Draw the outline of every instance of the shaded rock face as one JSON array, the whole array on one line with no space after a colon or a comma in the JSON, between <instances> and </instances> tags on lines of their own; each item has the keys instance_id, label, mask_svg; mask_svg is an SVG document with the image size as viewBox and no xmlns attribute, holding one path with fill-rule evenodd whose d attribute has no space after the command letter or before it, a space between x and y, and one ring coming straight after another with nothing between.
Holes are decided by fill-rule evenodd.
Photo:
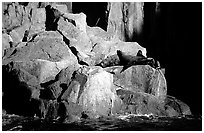
<instances>
[{"instance_id":1,"label":"shaded rock face","mask_svg":"<svg viewBox=\"0 0 204 133\"><path fill-rule=\"evenodd\" d=\"M86 23L86 16L84 13L76 14L69 13L71 7L69 2L65 5L54 3L45 3L3 3L3 7L4 15L3 19L2 50L2 64L3 80L2 84L3 100L3 108L7 113L11 113L29 116L36 115L47 120L54 119L58 119L65 122L71 122L79 120L82 118L92 118L105 117L113 115L128 114L137 114L141 115L150 114L161 116L168 116L191 115L190 108L184 103L174 98L167 95L167 87L165 78L159 67L155 67L155 61L147 57L146 53L146 49L135 42L124 42L119 39L114 37L112 33L105 31L98 27L89 27Z\"/></svg>"}]
</instances>

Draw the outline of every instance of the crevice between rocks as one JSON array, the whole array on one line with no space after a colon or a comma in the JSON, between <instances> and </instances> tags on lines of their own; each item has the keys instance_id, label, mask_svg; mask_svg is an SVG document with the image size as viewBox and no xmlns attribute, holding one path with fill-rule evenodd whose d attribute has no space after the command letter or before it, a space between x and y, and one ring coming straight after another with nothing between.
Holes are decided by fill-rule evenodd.
<instances>
[{"instance_id":1,"label":"crevice between rocks","mask_svg":"<svg viewBox=\"0 0 204 133\"><path fill-rule=\"evenodd\" d=\"M46 13L46 22L45 23L46 31L56 31L57 29L58 24L57 23L60 17L60 12L57 10L51 7L51 5L49 5L45 7Z\"/></svg>"}]
</instances>

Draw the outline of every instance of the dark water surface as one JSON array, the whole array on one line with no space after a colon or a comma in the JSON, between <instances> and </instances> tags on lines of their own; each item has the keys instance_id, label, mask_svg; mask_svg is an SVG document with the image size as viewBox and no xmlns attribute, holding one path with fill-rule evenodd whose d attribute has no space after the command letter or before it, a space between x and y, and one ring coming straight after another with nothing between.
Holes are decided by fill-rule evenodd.
<instances>
[{"instance_id":1,"label":"dark water surface","mask_svg":"<svg viewBox=\"0 0 204 133\"><path fill-rule=\"evenodd\" d=\"M80 120L79 122L65 123L60 122L56 120L50 121L49 122L38 118L25 117L13 115L3 115L2 120L2 130L5 131L9 130L10 131L67 131L95 131L100 130L109 131L113 130L128 131L201 131L202 129L202 117L191 116L175 118L169 118L141 116L134 116L132 115L120 116L116 118L101 118L96 120L86 119Z\"/></svg>"}]
</instances>

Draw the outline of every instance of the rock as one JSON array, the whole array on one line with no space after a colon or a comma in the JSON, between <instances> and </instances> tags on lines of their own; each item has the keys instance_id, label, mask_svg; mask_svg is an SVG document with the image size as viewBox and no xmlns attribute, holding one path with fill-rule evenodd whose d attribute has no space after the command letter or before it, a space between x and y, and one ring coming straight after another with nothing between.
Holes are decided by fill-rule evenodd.
<instances>
[{"instance_id":1,"label":"rock","mask_svg":"<svg viewBox=\"0 0 204 133\"><path fill-rule=\"evenodd\" d=\"M151 94L158 98L162 103L166 97L167 92L167 88L166 81L164 77L163 73L160 72L160 70L157 70L153 68L148 65L138 65L136 66L132 66L125 70L126 71L121 72L122 68L123 67L117 67L107 68L110 70L106 70L113 73L114 73L113 80L114 85L119 86L127 90L135 91L139 91Z\"/></svg>"},{"instance_id":2,"label":"rock","mask_svg":"<svg viewBox=\"0 0 204 133\"><path fill-rule=\"evenodd\" d=\"M29 2L27 6L28 8L33 9L37 8L39 5L39 3L37 2Z\"/></svg>"},{"instance_id":3,"label":"rock","mask_svg":"<svg viewBox=\"0 0 204 133\"><path fill-rule=\"evenodd\" d=\"M179 112L178 112L175 110L170 106L166 105L165 108L166 106L166 111L169 117L175 117L179 116Z\"/></svg>"},{"instance_id":4,"label":"rock","mask_svg":"<svg viewBox=\"0 0 204 133\"><path fill-rule=\"evenodd\" d=\"M66 5L62 4L58 4L54 3L50 6L53 8L63 13L68 13L68 9Z\"/></svg>"},{"instance_id":5,"label":"rock","mask_svg":"<svg viewBox=\"0 0 204 133\"><path fill-rule=\"evenodd\" d=\"M71 19L71 20L75 21L76 25L76 26L69 22L64 21L61 17L58 22L58 27L59 31L70 41L66 41L69 43L69 47L73 47L76 49L77 55L80 61L86 62L89 65L93 65L97 64L101 60L108 58L111 56L117 55L117 50L121 50L123 52L127 54L133 55L137 55L137 51L141 50L143 55L146 57L146 49L140 46L139 44L130 42L126 42L126 43L119 40L108 39L110 38L108 36L109 34L99 28L94 28L86 26L86 17L82 14L77 14L75 15L66 13L63 17L69 20Z\"/></svg>"},{"instance_id":6,"label":"rock","mask_svg":"<svg viewBox=\"0 0 204 133\"><path fill-rule=\"evenodd\" d=\"M166 99L165 100L165 106L167 109L170 116L174 115L175 116L191 115L191 111L189 106L183 102L173 97L168 95Z\"/></svg>"},{"instance_id":7,"label":"rock","mask_svg":"<svg viewBox=\"0 0 204 133\"><path fill-rule=\"evenodd\" d=\"M125 39L123 35L124 33L123 15L123 13L121 9L123 4L121 3L123 2L110 2L112 3L108 3L108 9L109 13L108 20L107 32L108 32L114 35L114 37L115 37L123 41L125 41Z\"/></svg>"},{"instance_id":8,"label":"rock","mask_svg":"<svg viewBox=\"0 0 204 133\"><path fill-rule=\"evenodd\" d=\"M31 97L29 98L37 98L38 100L39 95L35 95L39 92L36 92L36 90L40 89L40 86L39 86L37 78L32 70L30 71L25 71L25 67L22 66L25 65L19 62L14 62L13 64L13 62L3 67L3 71L5 72L4 74L6 75L4 75L6 78L7 74L10 75L10 74L17 79L16 82L18 83L22 83L20 82L26 83L27 87L31 92ZM17 87L19 85L17 84L16 84ZM6 79L4 80L9 80L7 79ZM12 84L11 87L13 87ZM15 84L13 85L15 86Z\"/></svg>"},{"instance_id":9,"label":"rock","mask_svg":"<svg viewBox=\"0 0 204 133\"><path fill-rule=\"evenodd\" d=\"M33 49L35 52L31 53L30 57L31 56L33 58L44 59L52 61L59 61L66 58L68 56L73 56L73 59L75 59L74 55L71 52L67 45L63 42L63 38L62 37L58 32L50 31L48 32L44 32L36 37L35 38L36 45L35 46ZM43 56L44 54L44 58L42 58Z\"/></svg>"},{"instance_id":10,"label":"rock","mask_svg":"<svg viewBox=\"0 0 204 133\"><path fill-rule=\"evenodd\" d=\"M21 11L23 10L19 10L21 6L19 6L17 2L15 3L5 3L3 4L4 10L5 14L4 12L2 19L3 19L3 28L8 29L12 29L12 28L20 26L21 24L22 19L19 13L23 12Z\"/></svg>"},{"instance_id":11,"label":"rock","mask_svg":"<svg viewBox=\"0 0 204 133\"><path fill-rule=\"evenodd\" d=\"M71 13L72 11L72 2L56 2L56 4L61 5L66 5L67 7L67 11L65 12Z\"/></svg>"},{"instance_id":12,"label":"rock","mask_svg":"<svg viewBox=\"0 0 204 133\"><path fill-rule=\"evenodd\" d=\"M66 118L65 122L69 122L67 121L71 122L79 120L81 116L82 112L82 107L77 104L70 102L64 102L63 100L62 104L63 102L66 108Z\"/></svg>"},{"instance_id":13,"label":"rock","mask_svg":"<svg viewBox=\"0 0 204 133\"><path fill-rule=\"evenodd\" d=\"M67 22L61 17L58 22L58 29L68 40L73 41L77 41L77 40L79 37L80 32L72 23L68 22Z\"/></svg>"},{"instance_id":14,"label":"rock","mask_svg":"<svg viewBox=\"0 0 204 133\"><path fill-rule=\"evenodd\" d=\"M76 14L68 13L64 13L63 16L64 18L74 20L77 28L82 32L86 34L86 29L87 25L86 20L86 15L83 13Z\"/></svg>"},{"instance_id":15,"label":"rock","mask_svg":"<svg viewBox=\"0 0 204 133\"><path fill-rule=\"evenodd\" d=\"M64 18L73 20L74 22L75 20L76 27L79 31L79 35L77 39L77 44L76 42L73 44L77 50L85 52L85 53L90 52L92 45L90 42L90 40L87 34L86 27L87 29L86 16L84 13L77 14L65 13L63 16Z\"/></svg>"},{"instance_id":16,"label":"rock","mask_svg":"<svg viewBox=\"0 0 204 133\"><path fill-rule=\"evenodd\" d=\"M27 26L22 26L17 28L16 28L11 31L10 34L10 35L12 39L12 41L15 45L16 47L17 45L17 44L23 41L24 36L26 29L27 31L29 27Z\"/></svg>"},{"instance_id":17,"label":"rock","mask_svg":"<svg viewBox=\"0 0 204 133\"><path fill-rule=\"evenodd\" d=\"M111 114L111 110L114 105L113 106L115 99L116 101L116 93L113 87L112 80L113 82L113 75L99 68L95 69L94 68L89 70L89 75L83 91L79 99L79 105L81 105L83 109L83 110L88 116L92 118L96 118L102 116L107 116Z\"/></svg>"},{"instance_id":18,"label":"rock","mask_svg":"<svg viewBox=\"0 0 204 133\"><path fill-rule=\"evenodd\" d=\"M78 103L79 99L80 96L83 91L84 86L87 81L87 76L84 74L78 71L75 71L72 75L72 80L68 87L61 97L61 100L67 100L68 102L77 103Z\"/></svg>"},{"instance_id":19,"label":"rock","mask_svg":"<svg viewBox=\"0 0 204 133\"><path fill-rule=\"evenodd\" d=\"M41 88L37 81L36 77L35 77L22 69L22 68L19 67L17 63L12 63L5 66L3 66L2 69L3 74L1 75L5 78L3 80L4 84L2 86L3 98L2 96L3 101L2 102L4 106L5 104L4 109L5 109L10 113L21 115L29 115L33 116L33 107L35 107L34 103L32 103L32 99L39 99L40 93L40 88ZM18 106L18 108L15 107Z\"/></svg>"},{"instance_id":20,"label":"rock","mask_svg":"<svg viewBox=\"0 0 204 133\"><path fill-rule=\"evenodd\" d=\"M144 9L143 11L144 5L144 3L142 2L109 2L108 5L108 13L109 11L108 22L107 31L115 35L113 36L123 41L129 41L135 39L135 37L138 38L140 37L142 29L144 14Z\"/></svg>"},{"instance_id":21,"label":"rock","mask_svg":"<svg viewBox=\"0 0 204 133\"><path fill-rule=\"evenodd\" d=\"M103 28L97 27L91 27L87 25L87 34L91 40L93 44L94 44L105 41L111 41L111 34L110 34L102 29Z\"/></svg>"},{"instance_id":22,"label":"rock","mask_svg":"<svg viewBox=\"0 0 204 133\"><path fill-rule=\"evenodd\" d=\"M14 91L21 97L27 97L23 100L29 105L29 99L47 99L42 97L43 89L48 90L53 93L49 93L45 94L49 97L47 100L56 99L60 96L61 92L67 84L69 84L72 74L79 67L77 62L77 58L73 55L69 48L63 43L61 35L54 32L46 32L41 34L36 38L34 42L25 44L25 46L16 48L11 55L3 60L5 69L3 70L5 73L4 77L10 75L11 72L13 76L16 83L7 87L3 86L12 92L13 88L18 89ZM11 95L9 91L3 91L5 99L10 99ZM67 72L63 73L58 73L63 69L67 68L68 66ZM18 85L18 83L24 83L24 89L21 89L21 86ZM40 52L48 55L43 57L39 54ZM19 107L23 106L23 103L18 102ZM10 81L8 77L4 82L6 83ZM48 42L49 38L54 42ZM13 104L9 103L9 106L13 106ZM7 105L7 101L3 103ZM54 108L53 106L49 108ZM47 108L43 110L48 110ZM56 81L52 83L52 81Z\"/></svg>"},{"instance_id":23,"label":"rock","mask_svg":"<svg viewBox=\"0 0 204 133\"><path fill-rule=\"evenodd\" d=\"M50 100L49 99L53 100L57 99L60 95L63 89L62 88L60 83L58 82L60 81L56 81L56 82L49 84L49 82L47 82L43 84L40 85L44 87L42 88L46 88L43 90L41 90L41 95L40 95L42 99L46 99ZM47 84L49 85L44 85Z\"/></svg>"},{"instance_id":24,"label":"rock","mask_svg":"<svg viewBox=\"0 0 204 133\"><path fill-rule=\"evenodd\" d=\"M47 74L49 75L56 74L62 69L65 68L70 65L74 65L74 66L78 67L77 58L72 53L70 49L66 45L63 41L62 37L59 33L55 32L44 32L37 37L36 36L35 41L31 43L27 43L27 45L26 46L17 48L9 58L5 58L3 62L5 62L4 64L8 63L12 61L21 61L26 62L30 60L37 62L42 66L42 76L41 81L45 79Z\"/></svg>"},{"instance_id":25,"label":"rock","mask_svg":"<svg viewBox=\"0 0 204 133\"><path fill-rule=\"evenodd\" d=\"M74 47L76 52L77 57L78 55L79 60L87 62L87 58L91 58L89 56L92 48L92 44L91 41L86 32L86 18L85 14L66 14L66 16L65 18L73 21L77 24L76 25L75 27L72 23L64 21L61 17L59 21L58 22L58 30L66 37L69 47ZM87 63L89 64L89 60Z\"/></svg>"},{"instance_id":26,"label":"rock","mask_svg":"<svg viewBox=\"0 0 204 133\"><path fill-rule=\"evenodd\" d=\"M43 31L45 31L45 25L46 17L45 8L39 8L35 9L36 8L32 9L32 12L31 25L30 33L32 34L37 33Z\"/></svg>"},{"instance_id":27,"label":"rock","mask_svg":"<svg viewBox=\"0 0 204 133\"><path fill-rule=\"evenodd\" d=\"M66 84L67 84L68 87L68 85L71 81L73 77L74 72L78 69L78 67L77 69L74 65L70 65L72 66L67 67L64 69L63 69L57 74L56 79L58 81L59 81L61 85Z\"/></svg>"},{"instance_id":28,"label":"rock","mask_svg":"<svg viewBox=\"0 0 204 133\"><path fill-rule=\"evenodd\" d=\"M108 5L111 6L109 16L108 32L98 27L89 27L86 22L86 16L84 13L74 14L70 13L71 3L60 4L51 2L45 3L30 3L12 3L3 3L3 12L2 47L3 57L2 61L3 83L2 90L3 108L9 113L13 113L32 116L36 114L48 120L52 119L56 119L66 123L74 122L87 117L93 118L108 117L111 115L130 114L138 114L140 115L151 114L159 116L169 116L171 117L191 114L190 109L186 104L177 99L167 95L167 87L165 78L162 69L150 66L151 64L146 63L138 65L134 59L138 57L138 53L147 60L147 53L146 48L142 47L136 42L123 42L124 38L124 34L128 34L130 40L133 32L140 32L142 14L142 3L137 4L129 3L112 3ZM119 7L123 7L127 12L122 13ZM133 23L137 15L138 24ZM139 15L133 12L138 9ZM118 55L118 50L122 53Z\"/></svg>"},{"instance_id":29,"label":"rock","mask_svg":"<svg viewBox=\"0 0 204 133\"><path fill-rule=\"evenodd\" d=\"M113 55L106 57L108 58L102 59L103 60L96 65L99 65L103 67L103 68L107 67L116 66L122 66L120 65L124 66L123 70L124 70L133 65L149 65L153 67L154 68L160 68L158 61L156 63L155 60L152 58L147 58L143 56L141 51L139 50L136 56L126 55L122 52L119 50L117 50L117 55Z\"/></svg>"},{"instance_id":30,"label":"rock","mask_svg":"<svg viewBox=\"0 0 204 133\"><path fill-rule=\"evenodd\" d=\"M10 44L12 41L12 39L8 34L4 33L3 35L2 33L2 58L4 55L4 50L5 50L11 47L11 44Z\"/></svg>"},{"instance_id":31,"label":"rock","mask_svg":"<svg viewBox=\"0 0 204 133\"><path fill-rule=\"evenodd\" d=\"M77 81L73 82L70 84L71 89L72 88L69 98L68 96L68 101L75 103L77 103L79 93L80 89L80 85L79 82L75 82Z\"/></svg>"},{"instance_id":32,"label":"rock","mask_svg":"<svg viewBox=\"0 0 204 133\"><path fill-rule=\"evenodd\" d=\"M78 85L79 87L78 82L70 82L72 83L68 86L70 87L67 87L67 88L63 94L62 93L61 100L65 100L69 101L69 100L75 103L76 103L76 99L75 99L78 95L79 94L75 92L75 89L78 93ZM72 88L74 88L74 92L72 94L71 98L69 98L71 94L72 90Z\"/></svg>"},{"instance_id":33,"label":"rock","mask_svg":"<svg viewBox=\"0 0 204 133\"><path fill-rule=\"evenodd\" d=\"M18 48L20 48L26 46L27 42L20 42L17 47Z\"/></svg>"},{"instance_id":34,"label":"rock","mask_svg":"<svg viewBox=\"0 0 204 133\"><path fill-rule=\"evenodd\" d=\"M67 92L68 91L70 91L68 86L70 86L73 84L69 82L73 81L72 80L74 73L74 71L77 69L73 66L71 66L61 70L55 77L55 79L48 82L46 82L42 84L41 83L41 87L45 88L44 92L43 90L42 92L44 93L40 96L44 99L53 99L51 100L59 99L66 100L68 99ZM78 91L77 94L78 96Z\"/></svg>"},{"instance_id":35,"label":"rock","mask_svg":"<svg viewBox=\"0 0 204 133\"><path fill-rule=\"evenodd\" d=\"M29 34L35 34L41 32L45 30L45 25L46 17L45 8L38 8L38 4L40 4L36 2L32 3L28 3L27 5L17 3L10 3L12 4L6 3L8 4L4 3L4 9L3 9L5 13L3 18L4 18L3 22L4 22L3 28L8 32L10 32L11 37L12 36L14 43L18 43L21 42L24 36L24 33L26 30L29 31Z\"/></svg>"},{"instance_id":36,"label":"rock","mask_svg":"<svg viewBox=\"0 0 204 133\"><path fill-rule=\"evenodd\" d=\"M122 89L118 89L117 91L117 95L119 96L123 103L122 106L120 113L125 114L127 113L130 114L144 115L151 114L158 116L165 116L166 114L163 104L161 104L159 100L155 97L153 95L147 94L143 92L134 92L127 90Z\"/></svg>"},{"instance_id":37,"label":"rock","mask_svg":"<svg viewBox=\"0 0 204 133\"><path fill-rule=\"evenodd\" d=\"M42 100L41 103L40 107L41 113L41 117L46 119L49 120L56 119L58 116L59 103L55 100Z\"/></svg>"},{"instance_id":38,"label":"rock","mask_svg":"<svg viewBox=\"0 0 204 133\"><path fill-rule=\"evenodd\" d=\"M104 41L100 43L98 43L93 47L92 52L94 52L96 57L95 56L96 60L101 60L96 62L107 62L103 64L108 64L113 62L112 59L113 56L114 58L115 60L116 58L116 63L119 58L117 56L117 52L118 50L128 55L136 56L139 50L142 51L142 54L145 58L146 56L146 49L139 45L138 43L134 42L130 42L114 41Z\"/></svg>"}]
</instances>

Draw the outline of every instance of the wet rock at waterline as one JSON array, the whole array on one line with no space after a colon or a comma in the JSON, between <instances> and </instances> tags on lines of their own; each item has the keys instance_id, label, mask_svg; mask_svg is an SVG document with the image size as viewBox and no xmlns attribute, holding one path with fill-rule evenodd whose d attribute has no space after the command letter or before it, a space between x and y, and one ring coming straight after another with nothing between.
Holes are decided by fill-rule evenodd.
<instances>
[{"instance_id":1,"label":"wet rock at waterline","mask_svg":"<svg viewBox=\"0 0 204 133\"><path fill-rule=\"evenodd\" d=\"M111 34L98 27L89 27L86 22L86 16L84 13L76 14L68 13L66 6L61 6L57 4L51 4L47 3L39 6L38 3L30 3L23 5L19 5L19 3L4 4L3 10L9 13L4 15L3 24L3 32L2 37L3 41L2 48L3 53L2 58L3 84L2 88L3 96L3 109L8 113L33 116L36 115L42 118L48 119L59 119L65 122L73 122L87 117L91 118L106 117L122 114L136 114L140 115L151 114L159 116L170 116L191 115L190 108L184 103L167 95L167 86L165 78L160 68L152 67L155 66L144 62L148 59L146 49L135 42L124 42L115 37ZM18 10L24 14L17 17L18 19L13 18L17 13L11 9L18 6ZM144 60L137 60L139 54ZM122 53L120 56L118 50ZM30 10L34 11L30 14Z\"/></svg>"}]
</instances>

